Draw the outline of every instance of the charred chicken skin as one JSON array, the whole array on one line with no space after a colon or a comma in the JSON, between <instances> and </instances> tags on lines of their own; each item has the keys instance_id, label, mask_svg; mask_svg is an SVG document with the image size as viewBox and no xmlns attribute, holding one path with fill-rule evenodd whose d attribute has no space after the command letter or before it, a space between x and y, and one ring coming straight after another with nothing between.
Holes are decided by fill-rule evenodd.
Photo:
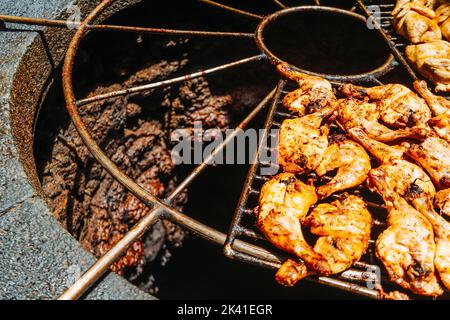
<instances>
[{"instance_id":1,"label":"charred chicken skin","mask_svg":"<svg viewBox=\"0 0 450 320\"><path fill-rule=\"evenodd\" d=\"M416 90L426 101L433 113L434 118L430 119L429 123L440 137L450 143L450 101L442 97L434 95L429 89L425 81L417 81L413 84Z\"/></svg>"},{"instance_id":2,"label":"charred chicken skin","mask_svg":"<svg viewBox=\"0 0 450 320\"><path fill-rule=\"evenodd\" d=\"M450 188L450 145L445 140L431 136L426 139L425 141L420 144L412 144L411 147L407 150L406 154L427 171L437 188L442 189Z\"/></svg>"},{"instance_id":3,"label":"charred chicken skin","mask_svg":"<svg viewBox=\"0 0 450 320\"><path fill-rule=\"evenodd\" d=\"M316 169L316 173L320 177L333 170L337 169L336 176L328 183L317 188L317 193L320 198L325 198L334 193L357 186L363 183L367 178L368 173L371 168L370 158L364 149L356 142L347 139L332 144L326 149L322 161Z\"/></svg>"},{"instance_id":4,"label":"charred chicken skin","mask_svg":"<svg viewBox=\"0 0 450 320\"><path fill-rule=\"evenodd\" d=\"M428 220L420 213L411 206L398 193L391 189L386 172L382 168L372 169L369 175L370 183L384 199L388 211L388 215L387 219L388 227L378 238L376 244L376 254L385 266L391 280L404 288L408 289L417 294L436 297L443 294L443 290L439 284L434 265L436 246L432 227Z\"/></svg>"},{"instance_id":5,"label":"charred chicken skin","mask_svg":"<svg viewBox=\"0 0 450 320\"><path fill-rule=\"evenodd\" d=\"M449 217L450 217L450 188L439 191L436 194L434 201L435 206L439 209L440 213Z\"/></svg>"},{"instance_id":6,"label":"charred chicken skin","mask_svg":"<svg viewBox=\"0 0 450 320\"><path fill-rule=\"evenodd\" d=\"M338 120L339 122L347 132L353 128L361 128L372 138L384 142L389 142L405 138L408 138L422 140L429 134L430 129L422 125L420 126L410 127L393 130L380 123L380 114L378 106L374 103L365 102L351 98L339 100L338 107Z\"/></svg>"},{"instance_id":7,"label":"charred chicken skin","mask_svg":"<svg viewBox=\"0 0 450 320\"><path fill-rule=\"evenodd\" d=\"M386 124L395 128L399 128L412 127L418 125L423 125L427 123L431 117L431 112L425 101L405 86L398 84L390 84L368 88L356 86L352 84L344 84L341 91L347 96L362 99L366 98L375 103L379 109L380 119Z\"/></svg>"},{"instance_id":8,"label":"charred chicken skin","mask_svg":"<svg viewBox=\"0 0 450 320\"><path fill-rule=\"evenodd\" d=\"M436 190L429 176L424 171L422 168L413 163L403 159L405 153L408 149L410 145L406 144L399 146L390 146L369 138L361 129L352 129L349 133L351 137L357 141L366 148L366 150L374 156L381 164L378 168L386 173L386 180L390 188L401 195L404 195L409 191L410 185L415 183L423 189L427 191L428 195L426 196L434 197Z\"/></svg>"},{"instance_id":9,"label":"charred chicken skin","mask_svg":"<svg viewBox=\"0 0 450 320\"><path fill-rule=\"evenodd\" d=\"M422 195L427 192L416 185L412 185L408 196L417 210L427 218L433 227L436 244L436 249L434 261L435 266L439 274L441 280L447 289L450 289L450 223L434 211L433 205L429 197Z\"/></svg>"},{"instance_id":10,"label":"charred chicken skin","mask_svg":"<svg viewBox=\"0 0 450 320\"><path fill-rule=\"evenodd\" d=\"M291 70L287 64L281 64L277 66L278 71L285 77L296 82L300 88L286 95L283 101L283 105L288 109L295 112L300 116L302 116L308 113L312 113L326 107L332 106L337 101L330 82L323 78L309 75Z\"/></svg>"},{"instance_id":11,"label":"charred chicken skin","mask_svg":"<svg viewBox=\"0 0 450 320\"><path fill-rule=\"evenodd\" d=\"M342 272L349 268L354 262L359 261L361 257L367 249L370 237L372 224L372 218L363 200L357 196L353 195L345 195L340 199L336 200L331 203L325 203L319 204L303 222L304 225L310 227L310 232L320 237L314 247L314 251L322 255L331 267L331 272L334 274Z\"/></svg>"},{"instance_id":12,"label":"charred chicken skin","mask_svg":"<svg viewBox=\"0 0 450 320\"><path fill-rule=\"evenodd\" d=\"M257 218L257 224L259 228L268 240L276 247L287 252L295 255L304 261L309 270L313 270L323 274L330 274L331 270L324 257L314 251L312 247L304 240L300 221L305 218L311 206L317 202L317 197L314 186L305 184L296 178L295 175L288 173L281 173L264 184L261 190L259 201L259 208ZM282 267L282 271L291 270L294 262L287 261L287 266ZM286 282L287 283L293 282L290 275ZM281 275L276 279L282 282ZM301 274L305 270L301 268ZM296 281L301 280L297 278Z\"/></svg>"},{"instance_id":13,"label":"charred chicken skin","mask_svg":"<svg viewBox=\"0 0 450 320\"><path fill-rule=\"evenodd\" d=\"M314 113L298 118L285 120L282 124L279 131L278 157L280 166L287 172L296 173L301 173L314 170L318 167L322 160L328 145L328 140L329 126L326 124L322 125L324 119L331 115L334 110L335 106L328 106Z\"/></svg>"},{"instance_id":14,"label":"charred chicken skin","mask_svg":"<svg viewBox=\"0 0 450 320\"><path fill-rule=\"evenodd\" d=\"M424 5L419 2L406 0L398 0L396 6L392 12L394 29L400 35L404 37L413 43L430 42L430 41L439 40L442 38L441 30L437 23L433 20L436 15L432 9Z\"/></svg>"}]
</instances>

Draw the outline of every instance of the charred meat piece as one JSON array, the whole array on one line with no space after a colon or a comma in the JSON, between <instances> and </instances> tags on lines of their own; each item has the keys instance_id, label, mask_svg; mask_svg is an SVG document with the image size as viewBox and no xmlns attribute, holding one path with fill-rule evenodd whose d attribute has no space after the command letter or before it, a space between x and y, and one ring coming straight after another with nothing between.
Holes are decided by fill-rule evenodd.
<instances>
[{"instance_id":1,"label":"charred meat piece","mask_svg":"<svg viewBox=\"0 0 450 320\"><path fill-rule=\"evenodd\" d=\"M333 274L342 272L349 268L352 264L360 259L367 249L370 237L372 224L372 218L364 202L360 197L353 195L346 195L341 198L330 203L322 203L312 210L311 214L304 220L303 224L310 227L311 232L319 237L314 247L314 251L322 255L326 259L330 266Z\"/></svg>"},{"instance_id":2,"label":"charred meat piece","mask_svg":"<svg viewBox=\"0 0 450 320\"><path fill-rule=\"evenodd\" d=\"M322 161L316 170L317 176L323 176L328 172L338 169L335 177L328 183L317 188L317 193L320 198L324 198L336 192L351 188L362 184L367 178L368 173L371 168L370 158L362 146L357 143L347 139L346 140L337 142L329 146L326 150Z\"/></svg>"},{"instance_id":3,"label":"charred meat piece","mask_svg":"<svg viewBox=\"0 0 450 320\"><path fill-rule=\"evenodd\" d=\"M330 82L323 78L302 73L291 70L287 64L281 64L277 66L278 71L285 77L296 82L300 88L286 95L283 102L284 106L288 109L295 112L300 116L317 111L323 108L333 105L336 101L336 99Z\"/></svg>"},{"instance_id":4,"label":"charred meat piece","mask_svg":"<svg viewBox=\"0 0 450 320\"><path fill-rule=\"evenodd\" d=\"M298 118L285 120L282 124L279 131L279 138L278 151L279 163L284 171L294 173L301 173L314 170L318 167L323 158L325 152L328 146L328 140L329 126L326 124L322 125L324 119L332 114L334 110L334 106L330 106L322 109L314 113Z\"/></svg>"},{"instance_id":5,"label":"charred meat piece","mask_svg":"<svg viewBox=\"0 0 450 320\"><path fill-rule=\"evenodd\" d=\"M388 215L387 219L388 227L378 238L376 244L376 254L385 266L391 280L404 288L408 289L417 294L436 297L443 294L443 290L440 285L435 270L434 259L436 248L432 226L426 218L411 206L396 192L391 187L386 172L382 169L379 168L371 170L369 177L371 183L384 200L388 211Z\"/></svg>"}]
</instances>

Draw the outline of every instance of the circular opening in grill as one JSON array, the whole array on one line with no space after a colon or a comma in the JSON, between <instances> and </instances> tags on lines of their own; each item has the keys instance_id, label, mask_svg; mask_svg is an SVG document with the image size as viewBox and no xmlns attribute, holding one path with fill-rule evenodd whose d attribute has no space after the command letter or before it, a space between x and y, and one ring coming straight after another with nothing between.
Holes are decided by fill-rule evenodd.
<instances>
[{"instance_id":1,"label":"circular opening in grill","mask_svg":"<svg viewBox=\"0 0 450 320\"><path fill-rule=\"evenodd\" d=\"M392 68L393 57L389 53L384 43L375 30L371 30L367 27L366 20L363 16L344 10L329 7L303 6L280 11L265 18L257 28L257 43L260 49L268 56L272 63L276 64L286 62L299 71L326 77L331 80L357 80L364 77L383 74Z\"/></svg>"}]
</instances>

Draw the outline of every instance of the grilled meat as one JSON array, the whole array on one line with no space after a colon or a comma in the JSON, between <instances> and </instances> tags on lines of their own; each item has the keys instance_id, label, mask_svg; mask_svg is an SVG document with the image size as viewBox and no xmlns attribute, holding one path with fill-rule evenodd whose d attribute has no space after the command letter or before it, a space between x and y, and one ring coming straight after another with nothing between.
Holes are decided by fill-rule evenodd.
<instances>
[{"instance_id":1,"label":"grilled meat","mask_svg":"<svg viewBox=\"0 0 450 320\"><path fill-rule=\"evenodd\" d=\"M404 153L409 149L409 144L405 144L400 146L390 146L369 138L361 129L352 129L349 133L351 137L357 141L367 149L381 164L378 168L386 173L386 180L390 188L401 195L405 195L410 191L411 185L415 185L427 191L429 197L434 197L435 193L436 193L435 188L430 178L419 166L403 159Z\"/></svg>"},{"instance_id":2,"label":"grilled meat","mask_svg":"<svg viewBox=\"0 0 450 320\"><path fill-rule=\"evenodd\" d=\"M406 153L417 163L423 167L429 174L437 188L442 189L450 188L450 145L444 140L438 137L430 136L425 141L420 144L412 144Z\"/></svg>"},{"instance_id":3,"label":"grilled meat","mask_svg":"<svg viewBox=\"0 0 450 320\"><path fill-rule=\"evenodd\" d=\"M414 67L422 75L436 85L436 91L450 92L450 43L446 41L440 40L427 43L407 46L405 50L406 56L409 61Z\"/></svg>"},{"instance_id":4,"label":"grilled meat","mask_svg":"<svg viewBox=\"0 0 450 320\"><path fill-rule=\"evenodd\" d=\"M441 28L441 32L443 36L446 40L450 41L450 4L446 3L441 5L435 10L436 16L435 20L440 27Z\"/></svg>"},{"instance_id":5,"label":"grilled meat","mask_svg":"<svg viewBox=\"0 0 450 320\"><path fill-rule=\"evenodd\" d=\"M360 99L365 98L377 104L381 120L386 124L395 128L412 127L418 125L423 125L427 123L431 116L430 110L425 101L405 86L398 84L390 84L368 88L356 86L352 84L346 84L342 86L342 91L345 95Z\"/></svg>"},{"instance_id":6,"label":"grilled meat","mask_svg":"<svg viewBox=\"0 0 450 320\"><path fill-rule=\"evenodd\" d=\"M319 165L322 160L328 145L328 138L329 128L328 124L322 125L323 120L334 112L334 106L328 106L314 113L298 118L285 120L282 124L279 131L279 148L278 152L279 162L284 171L294 173L302 173L306 171L315 170Z\"/></svg>"},{"instance_id":7,"label":"grilled meat","mask_svg":"<svg viewBox=\"0 0 450 320\"><path fill-rule=\"evenodd\" d=\"M434 263L442 282L448 290L450 288L450 223L447 221L434 211L433 205L429 197L423 195L427 191L417 188L412 192L407 195L417 210L427 218L433 227L436 244L436 249Z\"/></svg>"},{"instance_id":8,"label":"grilled meat","mask_svg":"<svg viewBox=\"0 0 450 320\"><path fill-rule=\"evenodd\" d=\"M430 41L439 40L442 38L441 30L436 22L433 20L436 16L434 11L430 8L416 1L402 0L398 0L396 6L392 12L394 29L400 35L404 37L413 43L430 42Z\"/></svg>"},{"instance_id":9,"label":"grilled meat","mask_svg":"<svg viewBox=\"0 0 450 320\"><path fill-rule=\"evenodd\" d=\"M436 193L434 201L434 205L439 209L440 213L449 217L450 217L450 188L439 191L439 192Z\"/></svg>"},{"instance_id":10,"label":"grilled meat","mask_svg":"<svg viewBox=\"0 0 450 320\"><path fill-rule=\"evenodd\" d=\"M417 294L429 296L438 296L443 294L443 290L439 284L434 265L434 258L436 247L433 236L433 230L431 225L425 217L412 207L397 193L391 188L387 173L382 168L372 169L369 174L369 178L372 184L383 198L386 204L388 215L387 219L388 227L378 238L376 244L376 253L378 257L384 265L389 275L390 279L404 288L408 289Z\"/></svg>"},{"instance_id":11,"label":"grilled meat","mask_svg":"<svg viewBox=\"0 0 450 320\"><path fill-rule=\"evenodd\" d=\"M370 237L372 224L372 218L363 200L355 195L347 195L340 199L336 200L331 203L322 203L312 210L311 214L306 217L303 224L310 227L311 232L319 237L314 247L314 251L320 254L326 259L330 266L333 274L339 273L344 271L361 258L367 248Z\"/></svg>"},{"instance_id":12,"label":"grilled meat","mask_svg":"<svg viewBox=\"0 0 450 320\"><path fill-rule=\"evenodd\" d=\"M416 90L426 101L433 113L434 117L429 122L435 131L440 137L450 143L450 101L442 97L434 95L429 89L425 81L417 81L413 83Z\"/></svg>"},{"instance_id":13,"label":"grilled meat","mask_svg":"<svg viewBox=\"0 0 450 320\"><path fill-rule=\"evenodd\" d=\"M330 82L323 78L309 75L291 70L287 64L281 64L277 66L278 71L285 77L294 81L297 82L300 88L286 95L283 101L284 106L288 109L295 112L300 116L317 111L323 108L331 106L337 101Z\"/></svg>"},{"instance_id":14,"label":"grilled meat","mask_svg":"<svg viewBox=\"0 0 450 320\"><path fill-rule=\"evenodd\" d=\"M426 126L422 125L413 127L409 127L393 130L380 123L380 115L379 108L376 104L353 99L352 97L348 99L340 100L338 104L338 120L347 132L353 128L361 128L372 138L384 142L389 142L404 138L409 138L421 140L427 136L430 130Z\"/></svg>"},{"instance_id":15,"label":"grilled meat","mask_svg":"<svg viewBox=\"0 0 450 320\"><path fill-rule=\"evenodd\" d=\"M362 147L357 143L347 139L346 140L337 142L329 146L324 153L323 159L320 164L316 169L317 176L323 176L328 172L338 169L335 177L328 183L317 188L317 193L320 198L324 198L338 191L340 191L357 186L363 183L367 178L368 173L371 168L370 159L363 147Z\"/></svg>"},{"instance_id":16,"label":"grilled meat","mask_svg":"<svg viewBox=\"0 0 450 320\"><path fill-rule=\"evenodd\" d=\"M259 206L257 218L257 224L259 228L270 242L278 248L287 252L295 255L304 261L308 269L317 271L324 274L330 274L330 267L323 257L314 251L313 249L304 239L301 227L300 220L306 216L311 206L317 202L317 197L314 186L305 184L296 178L293 174L287 173L283 173L276 176L264 184L261 190L259 201Z\"/></svg>"}]
</instances>

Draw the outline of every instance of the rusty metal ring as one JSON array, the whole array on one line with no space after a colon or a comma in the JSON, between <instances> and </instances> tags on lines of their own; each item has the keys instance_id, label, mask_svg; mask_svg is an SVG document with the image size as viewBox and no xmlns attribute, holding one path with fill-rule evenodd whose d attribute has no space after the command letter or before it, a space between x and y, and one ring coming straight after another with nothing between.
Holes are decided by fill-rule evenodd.
<instances>
[{"instance_id":1,"label":"rusty metal ring","mask_svg":"<svg viewBox=\"0 0 450 320\"><path fill-rule=\"evenodd\" d=\"M352 12L336 8L323 6L299 6L278 11L264 18L258 26L256 30L256 43L259 48L273 64L287 63L292 70L309 74L325 78L331 81L342 82L348 81L353 82L358 82L371 81L374 79L386 74L396 66L396 62L393 55L391 53L382 65L374 69L364 73L352 75L346 75L326 74L313 72L290 64L277 56L266 46L264 36L267 27L279 18L293 13L314 12L319 12L328 14L345 16L363 23L366 23L367 19L363 16Z\"/></svg>"}]
</instances>

